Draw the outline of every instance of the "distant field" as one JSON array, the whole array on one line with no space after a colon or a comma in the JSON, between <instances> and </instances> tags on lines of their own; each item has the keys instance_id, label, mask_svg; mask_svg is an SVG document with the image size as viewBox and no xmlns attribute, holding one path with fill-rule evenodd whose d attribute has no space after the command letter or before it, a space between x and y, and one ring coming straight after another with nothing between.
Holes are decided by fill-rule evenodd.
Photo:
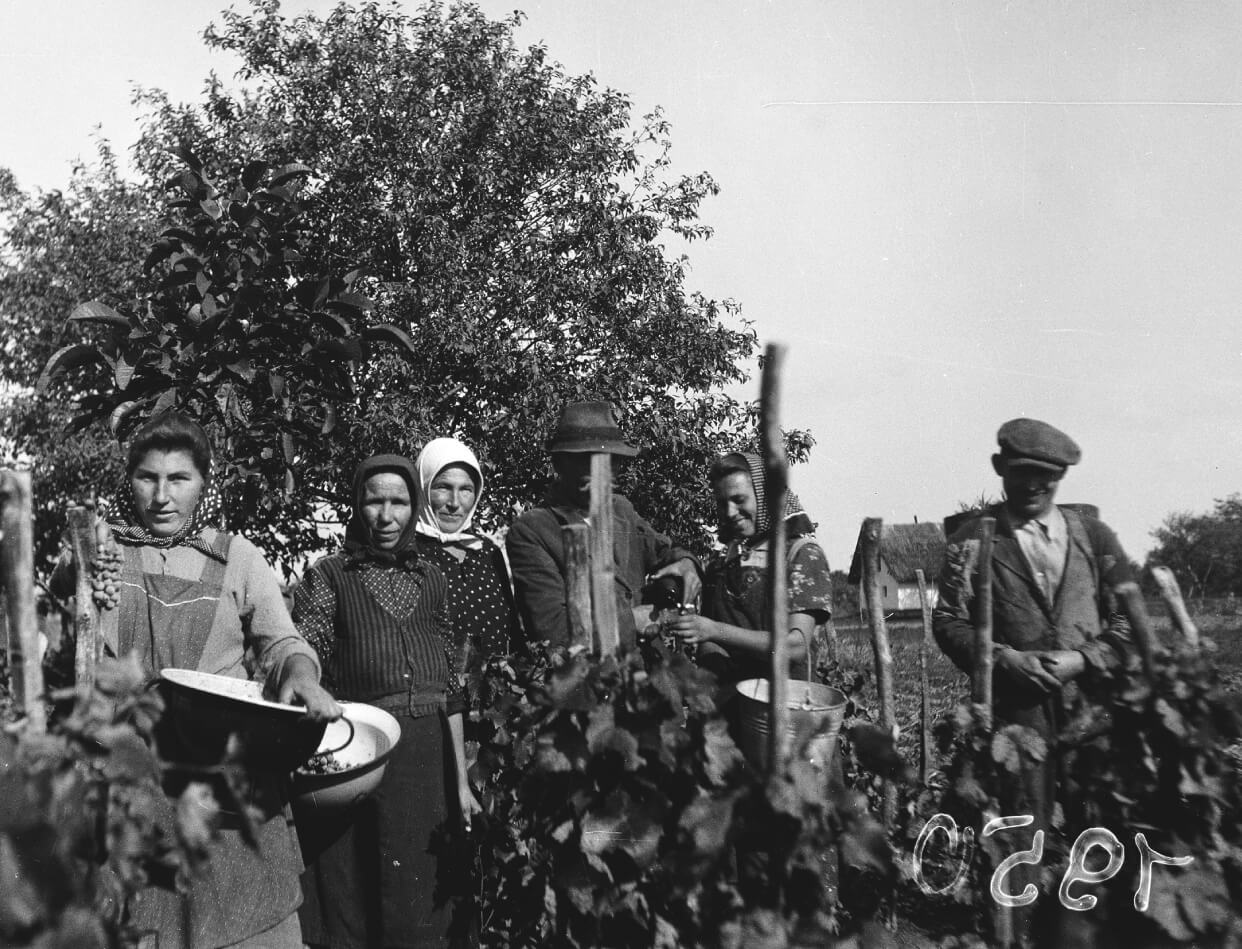
<instances>
[{"instance_id":1,"label":"distant field","mask_svg":"<svg viewBox=\"0 0 1242 949\"><path fill-rule=\"evenodd\" d=\"M923 634L921 622L903 619L887 623L893 660L895 717L901 731L899 746L908 760L916 764L918 757L921 699L919 675L919 644ZM1192 614L1202 635L1214 642L1222 684L1228 691L1242 692L1242 615L1196 614L1192 605ZM855 617L837 622L838 656L843 666L867 670L869 679L855 700L872 710L878 708L874 680L874 661L869 629ZM969 694L969 682L932 642L928 655L928 673L933 721ZM1148 607L1157 630L1165 639L1174 635L1172 624L1161 602L1157 601Z\"/></svg>"}]
</instances>

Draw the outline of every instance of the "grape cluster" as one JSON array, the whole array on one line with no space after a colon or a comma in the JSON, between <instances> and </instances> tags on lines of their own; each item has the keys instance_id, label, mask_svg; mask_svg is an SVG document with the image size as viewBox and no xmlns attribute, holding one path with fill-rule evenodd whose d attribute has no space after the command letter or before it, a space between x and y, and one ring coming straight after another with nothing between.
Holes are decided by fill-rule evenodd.
<instances>
[{"instance_id":1,"label":"grape cluster","mask_svg":"<svg viewBox=\"0 0 1242 949\"><path fill-rule=\"evenodd\" d=\"M119 585L122 571L123 555L119 547L114 544L100 546L92 564L92 598L99 609L115 609L119 602L120 594Z\"/></svg>"},{"instance_id":2,"label":"grape cluster","mask_svg":"<svg viewBox=\"0 0 1242 949\"><path fill-rule=\"evenodd\" d=\"M314 755L303 765L297 769L299 773L314 775L323 775L340 772L346 769L347 765L336 758L332 752Z\"/></svg>"}]
</instances>

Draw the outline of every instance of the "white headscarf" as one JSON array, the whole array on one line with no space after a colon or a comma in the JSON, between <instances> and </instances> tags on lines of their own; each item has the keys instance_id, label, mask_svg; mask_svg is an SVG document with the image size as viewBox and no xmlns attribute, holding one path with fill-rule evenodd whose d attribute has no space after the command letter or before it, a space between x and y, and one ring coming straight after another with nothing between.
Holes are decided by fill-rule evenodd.
<instances>
[{"instance_id":1,"label":"white headscarf","mask_svg":"<svg viewBox=\"0 0 1242 949\"><path fill-rule=\"evenodd\" d=\"M472 450L455 438L442 437L431 440L419 454L416 463L419 481L418 511L416 529L418 533L433 537L442 543L459 543L469 548L481 545L483 540L469 529L483 489L481 468ZM440 527L430 501L430 487L435 478L444 468L454 464L466 466L474 478L476 490L474 506L468 511L460 528L454 532L445 532Z\"/></svg>"}]
</instances>

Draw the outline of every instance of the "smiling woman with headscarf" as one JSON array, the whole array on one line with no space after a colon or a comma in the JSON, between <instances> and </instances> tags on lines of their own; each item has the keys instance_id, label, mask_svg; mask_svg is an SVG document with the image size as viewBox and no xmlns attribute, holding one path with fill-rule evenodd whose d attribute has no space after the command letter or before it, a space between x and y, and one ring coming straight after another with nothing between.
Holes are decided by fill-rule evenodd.
<instances>
[{"instance_id":1,"label":"smiling woman with headscarf","mask_svg":"<svg viewBox=\"0 0 1242 949\"><path fill-rule=\"evenodd\" d=\"M510 637L516 635L516 616L508 574L501 551L495 544L470 528L483 490L482 468L471 449L457 439L444 437L430 441L419 454L417 464L419 487L416 530L419 553L441 569L448 582L448 603L453 633L449 648L452 663L447 712L455 749L463 747L463 715L469 700L466 687L466 672L489 657L507 654ZM467 822L480 808L469 787L464 753L457 756L457 784L462 812Z\"/></svg>"},{"instance_id":2,"label":"smiling woman with headscarf","mask_svg":"<svg viewBox=\"0 0 1242 949\"><path fill-rule=\"evenodd\" d=\"M721 540L728 544L724 553L708 566L704 581L701 615L683 615L674 620L670 629L684 642L697 645L697 660L727 682L770 677L770 621L772 606L767 573L772 501L767 496L762 460L756 455L736 452L721 456L708 474L716 501ZM789 649L792 675L805 675L806 648L816 627L831 615L831 582L827 560L813 534L814 526L794 494L788 491L780 516L786 521L788 576Z\"/></svg>"},{"instance_id":3,"label":"smiling woman with headscarf","mask_svg":"<svg viewBox=\"0 0 1242 949\"><path fill-rule=\"evenodd\" d=\"M370 947L430 947L447 945L448 911L435 905L437 859L427 851L433 831L450 816L449 801L457 801L453 769L444 767L449 746L445 715L451 669L446 644L451 640L445 576L418 554L414 513L418 479L413 465L401 455L376 455L360 464L353 479L354 506L343 551L322 559L309 569L294 595L294 622L320 654L325 680L340 698L367 702L391 712L400 722L401 736L377 793L339 815L299 814L299 830L306 860L301 917L306 944L337 949L366 949Z\"/></svg>"}]
</instances>

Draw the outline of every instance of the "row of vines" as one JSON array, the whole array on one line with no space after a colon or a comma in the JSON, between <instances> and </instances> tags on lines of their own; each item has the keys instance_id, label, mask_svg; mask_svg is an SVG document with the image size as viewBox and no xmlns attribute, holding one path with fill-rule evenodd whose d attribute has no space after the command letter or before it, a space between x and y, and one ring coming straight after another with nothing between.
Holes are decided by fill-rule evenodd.
<instances>
[{"instance_id":1,"label":"row of vines","mask_svg":"<svg viewBox=\"0 0 1242 949\"><path fill-rule=\"evenodd\" d=\"M996 882L1015 861L1038 866L1039 902L1070 899L1106 925L1119 946L1237 945L1236 907L1242 904L1242 783L1225 747L1242 737L1241 703L1219 684L1210 641L1186 642L1132 656L1103 696L1051 744L1017 725L993 728L979 706L965 702L940 718L937 728L943 767L923 788L914 784L888 730L869 723L871 712L853 703L844 737L845 783L797 753L773 776L752 768L735 743L712 676L657 638L635 650L601 658L583 649L537 649L490 661L470 679L478 710L470 726L476 755L471 775L485 808L468 841L474 857L472 895L461 901L460 919L490 947L763 947L892 944L895 913L922 920L941 915L943 944L1000 945L998 894L1016 889ZM238 810L245 778L238 752L193 776L175 800L164 794L170 764L159 758L154 728L163 710L135 662L101 662L93 685L47 695L48 728L41 732L16 716L6 687L0 754L0 944L20 946L124 946L136 944L124 911L130 896L147 884L186 886L205 854L221 805ZM1047 838L979 836L1019 787L1026 768L1059 755L1060 807ZM870 672L843 668L822 655L817 677L855 694ZM880 822L888 782L905 783L899 818L888 828ZM439 846L462 846L446 828Z\"/></svg>"}]
</instances>

